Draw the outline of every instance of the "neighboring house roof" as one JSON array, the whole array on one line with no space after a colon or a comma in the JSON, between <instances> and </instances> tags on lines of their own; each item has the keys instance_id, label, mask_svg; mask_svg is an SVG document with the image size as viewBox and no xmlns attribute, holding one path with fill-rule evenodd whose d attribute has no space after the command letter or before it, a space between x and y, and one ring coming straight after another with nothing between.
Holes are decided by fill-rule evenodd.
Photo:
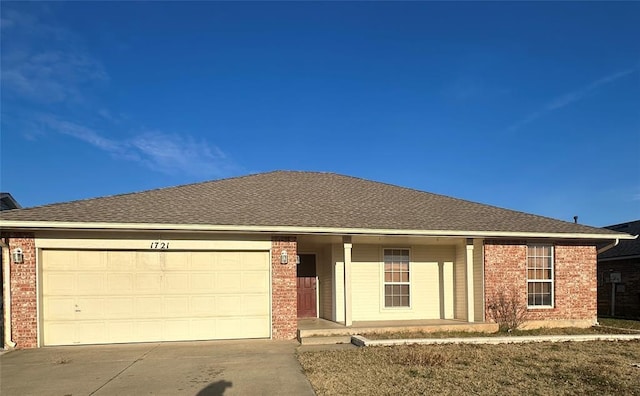
<instances>
[{"instance_id":1,"label":"neighboring house roof","mask_svg":"<svg viewBox=\"0 0 640 396\"><path fill-rule=\"evenodd\" d=\"M10 210L15 209L20 209L21 205L16 201L10 193L2 192L0 192L0 211Z\"/></svg>"},{"instance_id":2,"label":"neighboring house roof","mask_svg":"<svg viewBox=\"0 0 640 396\"><path fill-rule=\"evenodd\" d=\"M506 233L533 234L559 234L566 237L570 236L595 238L595 235L613 239L619 234L614 231L572 223L378 182L330 173L285 171L272 172L128 194L54 204L2 213L0 217L5 227L30 226L72 227L81 223L101 224L105 228L117 224L128 224L127 229L137 225L143 229L187 229L179 225L190 225L202 230L225 230L313 232L341 232L364 230L378 230L382 234L422 234L459 235L502 235Z\"/></svg>"},{"instance_id":3,"label":"neighboring house roof","mask_svg":"<svg viewBox=\"0 0 640 396\"><path fill-rule=\"evenodd\" d=\"M621 240L618 245L602 253L597 257L600 259L622 259L634 257L640 257L640 238L636 238L635 240ZM605 227L606 228L614 231L627 233L634 235L640 235L640 220L618 224Z\"/></svg>"}]
</instances>

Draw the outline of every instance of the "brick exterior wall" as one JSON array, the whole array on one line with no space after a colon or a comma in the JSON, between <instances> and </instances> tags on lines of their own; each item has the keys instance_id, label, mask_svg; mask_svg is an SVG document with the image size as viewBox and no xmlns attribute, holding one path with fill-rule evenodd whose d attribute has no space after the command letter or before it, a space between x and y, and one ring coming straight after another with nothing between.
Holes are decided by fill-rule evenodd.
<instances>
[{"instance_id":1,"label":"brick exterior wall","mask_svg":"<svg viewBox=\"0 0 640 396\"><path fill-rule=\"evenodd\" d=\"M10 281L11 303L11 338L16 344L16 348L33 348L37 347L37 304L36 281L37 277L36 266L36 257L35 240L33 234L22 233L8 236L7 244L8 243L11 256L15 248L21 248L24 255L24 262L20 264L15 264L10 256Z\"/></svg>"},{"instance_id":2,"label":"brick exterior wall","mask_svg":"<svg viewBox=\"0 0 640 396\"><path fill-rule=\"evenodd\" d=\"M595 246L586 246L574 245L562 242L558 242L554 244L554 308L545 308L529 309L528 320L590 320L595 322L597 315L596 302L597 304L596 250ZM492 298L504 287L510 288L515 287L523 302L527 301L527 285L526 269L527 245L526 241L485 241L484 251L485 291L485 313L489 318L487 307Z\"/></svg>"},{"instance_id":3,"label":"brick exterior wall","mask_svg":"<svg viewBox=\"0 0 640 396\"><path fill-rule=\"evenodd\" d=\"M602 261L598 263L598 314L602 316L612 316L624 318L640 319L640 258L633 259ZM610 272L620 273L621 277L621 282L616 284L615 301L615 315L612 315L611 305L612 287L610 280Z\"/></svg>"},{"instance_id":4,"label":"brick exterior wall","mask_svg":"<svg viewBox=\"0 0 640 396\"><path fill-rule=\"evenodd\" d=\"M295 237L273 237L272 243L272 339L294 339L297 335L297 299L296 266L297 244ZM286 250L288 255L288 264L281 264L280 259L282 250Z\"/></svg>"}]
</instances>

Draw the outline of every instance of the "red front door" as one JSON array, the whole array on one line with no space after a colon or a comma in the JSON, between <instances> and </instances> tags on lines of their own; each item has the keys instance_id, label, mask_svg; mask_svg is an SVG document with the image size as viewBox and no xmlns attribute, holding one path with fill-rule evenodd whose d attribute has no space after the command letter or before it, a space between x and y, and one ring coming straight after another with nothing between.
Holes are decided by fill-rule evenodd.
<instances>
[{"instance_id":1,"label":"red front door","mask_svg":"<svg viewBox=\"0 0 640 396\"><path fill-rule=\"evenodd\" d=\"M314 254L299 254L300 261L297 267L297 318L313 318L317 317L316 302L316 258Z\"/></svg>"},{"instance_id":2,"label":"red front door","mask_svg":"<svg viewBox=\"0 0 640 396\"><path fill-rule=\"evenodd\" d=\"M297 317L302 318L317 317L316 306L316 277L297 277Z\"/></svg>"}]
</instances>

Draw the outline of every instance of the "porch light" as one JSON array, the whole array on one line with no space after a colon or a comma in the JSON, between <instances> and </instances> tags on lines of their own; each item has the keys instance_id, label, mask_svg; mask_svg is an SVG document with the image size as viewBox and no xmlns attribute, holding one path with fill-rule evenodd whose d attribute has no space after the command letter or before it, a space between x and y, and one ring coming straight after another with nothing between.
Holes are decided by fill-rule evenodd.
<instances>
[{"instance_id":1,"label":"porch light","mask_svg":"<svg viewBox=\"0 0 640 396\"><path fill-rule=\"evenodd\" d=\"M282 264L287 264L288 262L288 255L286 250L281 251L280 262Z\"/></svg>"},{"instance_id":2,"label":"porch light","mask_svg":"<svg viewBox=\"0 0 640 396\"><path fill-rule=\"evenodd\" d=\"M12 256L14 264L19 264L23 263L24 259L24 257L23 252L21 248L16 248L13 252Z\"/></svg>"},{"instance_id":3,"label":"porch light","mask_svg":"<svg viewBox=\"0 0 640 396\"><path fill-rule=\"evenodd\" d=\"M299 265L300 263L300 255L296 255L296 264Z\"/></svg>"}]
</instances>

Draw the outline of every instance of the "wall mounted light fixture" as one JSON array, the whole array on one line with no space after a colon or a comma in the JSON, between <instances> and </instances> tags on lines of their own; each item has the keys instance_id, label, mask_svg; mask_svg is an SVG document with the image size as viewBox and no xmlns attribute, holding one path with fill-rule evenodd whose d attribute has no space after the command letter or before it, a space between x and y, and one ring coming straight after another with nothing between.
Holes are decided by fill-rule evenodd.
<instances>
[{"instance_id":1,"label":"wall mounted light fixture","mask_svg":"<svg viewBox=\"0 0 640 396\"><path fill-rule=\"evenodd\" d=\"M14 264L19 264L23 263L24 259L24 255L22 250L21 248L17 248L13 250L12 256Z\"/></svg>"},{"instance_id":2,"label":"wall mounted light fixture","mask_svg":"<svg viewBox=\"0 0 640 396\"><path fill-rule=\"evenodd\" d=\"M288 262L288 255L286 250L281 251L280 262L282 264L287 264Z\"/></svg>"}]
</instances>

